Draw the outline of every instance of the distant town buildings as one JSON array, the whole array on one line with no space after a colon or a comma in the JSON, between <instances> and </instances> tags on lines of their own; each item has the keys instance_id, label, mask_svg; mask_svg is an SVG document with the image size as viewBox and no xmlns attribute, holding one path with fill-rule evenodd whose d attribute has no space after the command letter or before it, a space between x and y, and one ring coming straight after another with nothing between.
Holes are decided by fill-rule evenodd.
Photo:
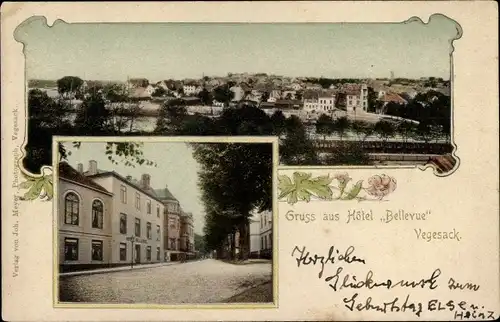
<instances>
[{"instance_id":1,"label":"distant town buildings","mask_svg":"<svg viewBox=\"0 0 500 322\"><path fill-rule=\"evenodd\" d=\"M84 171L82 163L75 169L65 162L59 164L58 228L59 262L61 271L117 266L144 263L157 263L191 258L195 255L194 242L194 226L192 214L182 212L179 203L167 188L155 190L150 185L150 175L144 173L139 181L129 177L125 177L113 171L105 171L98 169L96 161L91 160L87 171Z\"/></svg>"}]
</instances>

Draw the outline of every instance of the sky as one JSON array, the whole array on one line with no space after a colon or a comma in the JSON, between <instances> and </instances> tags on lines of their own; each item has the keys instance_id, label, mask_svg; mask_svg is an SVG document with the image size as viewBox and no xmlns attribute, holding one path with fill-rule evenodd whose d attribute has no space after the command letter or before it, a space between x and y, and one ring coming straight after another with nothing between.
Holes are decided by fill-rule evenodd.
<instances>
[{"instance_id":1,"label":"sky","mask_svg":"<svg viewBox=\"0 0 500 322\"><path fill-rule=\"evenodd\" d=\"M76 169L78 163L82 163L85 171L88 170L88 165L90 160L96 160L98 169L105 170L114 171L125 177L129 175L138 180L140 180L142 174L146 173L151 175L151 186L155 189L160 189L166 186L179 201L184 211L193 213L195 233L202 234L204 223L204 209L201 199L201 192L197 184L198 180L197 172L201 169L192 155L193 150L186 144L174 142L166 143L165 142L145 143L142 149L145 158L156 162L158 166L140 166L136 165L135 168L126 166L121 163L117 165L112 164L105 154L105 143L91 142L83 142L79 149L74 148L71 142L64 145L72 153L67 158L67 162Z\"/></svg>"},{"instance_id":2,"label":"sky","mask_svg":"<svg viewBox=\"0 0 500 322\"><path fill-rule=\"evenodd\" d=\"M449 79L451 41L457 34L456 23L444 16L432 15L428 24L420 22L367 24L311 23L264 24L260 23L204 23L68 24L59 20L49 28L42 17L36 17L24 22L15 31L15 39L25 44L27 79L56 79L69 75L94 80L125 80L129 77L144 77L152 81L165 79L200 78L204 76L224 76L228 73L246 72L253 73L259 72L294 77L302 76L347 78L352 77L390 77L391 70L395 77L417 78L434 76Z\"/></svg>"}]
</instances>

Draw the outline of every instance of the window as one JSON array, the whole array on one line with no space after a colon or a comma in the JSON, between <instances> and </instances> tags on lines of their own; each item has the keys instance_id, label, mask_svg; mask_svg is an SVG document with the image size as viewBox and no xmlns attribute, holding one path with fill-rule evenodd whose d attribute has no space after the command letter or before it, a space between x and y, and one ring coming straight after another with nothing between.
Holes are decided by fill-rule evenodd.
<instances>
[{"instance_id":1,"label":"window","mask_svg":"<svg viewBox=\"0 0 500 322\"><path fill-rule=\"evenodd\" d=\"M157 247L157 251L156 255L157 253L156 260L159 261L160 261L160 247Z\"/></svg>"},{"instance_id":2,"label":"window","mask_svg":"<svg viewBox=\"0 0 500 322\"><path fill-rule=\"evenodd\" d=\"M74 193L71 192L66 195L65 200L65 224L75 225L79 225L79 200L78 196Z\"/></svg>"},{"instance_id":3,"label":"window","mask_svg":"<svg viewBox=\"0 0 500 322\"><path fill-rule=\"evenodd\" d=\"M156 210L157 208L157 218L160 218L160 207L158 204Z\"/></svg>"},{"instance_id":4,"label":"window","mask_svg":"<svg viewBox=\"0 0 500 322\"><path fill-rule=\"evenodd\" d=\"M146 260L151 261L151 246L147 246L146 251Z\"/></svg>"},{"instance_id":5,"label":"window","mask_svg":"<svg viewBox=\"0 0 500 322\"><path fill-rule=\"evenodd\" d=\"M270 233L269 236L269 248L272 248L272 242L273 244L272 239L272 233Z\"/></svg>"},{"instance_id":6,"label":"window","mask_svg":"<svg viewBox=\"0 0 500 322\"><path fill-rule=\"evenodd\" d=\"M102 202L98 200L94 200L92 204L92 228L97 228L102 229L103 227L103 204Z\"/></svg>"},{"instance_id":7,"label":"window","mask_svg":"<svg viewBox=\"0 0 500 322\"><path fill-rule=\"evenodd\" d=\"M103 243L102 241L92 240L92 245L91 254L92 260L102 261L103 259Z\"/></svg>"},{"instance_id":8,"label":"window","mask_svg":"<svg viewBox=\"0 0 500 322\"><path fill-rule=\"evenodd\" d=\"M152 212L151 201L149 200L148 199L146 203L147 207L147 214L151 214Z\"/></svg>"},{"instance_id":9,"label":"window","mask_svg":"<svg viewBox=\"0 0 500 322\"><path fill-rule=\"evenodd\" d=\"M135 218L135 236L136 236L140 237L141 233L141 225L140 220L139 218Z\"/></svg>"},{"instance_id":10,"label":"window","mask_svg":"<svg viewBox=\"0 0 500 322\"><path fill-rule=\"evenodd\" d=\"M120 248L119 252L120 256L120 261L126 261L127 249L127 244L125 243L120 243Z\"/></svg>"},{"instance_id":11,"label":"window","mask_svg":"<svg viewBox=\"0 0 500 322\"><path fill-rule=\"evenodd\" d=\"M156 229L157 235L157 239L159 242L161 234L160 228L160 225L157 225Z\"/></svg>"},{"instance_id":12,"label":"window","mask_svg":"<svg viewBox=\"0 0 500 322\"><path fill-rule=\"evenodd\" d=\"M127 234L127 215L122 213L120 215L120 233L123 234Z\"/></svg>"},{"instance_id":13,"label":"window","mask_svg":"<svg viewBox=\"0 0 500 322\"><path fill-rule=\"evenodd\" d=\"M126 186L122 185L121 184L120 191L121 202L125 204L127 203L127 191Z\"/></svg>"},{"instance_id":14,"label":"window","mask_svg":"<svg viewBox=\"0 0 500 322\"><path fill-rule=\"evenodd\" d=\"M176 249L176 245L175 240L174 238L170 238L170 248L171 250L175 250Z\"/></svg>"},{"instance_id":15,"label":"window","mask_svg":"<svg viewBox=\"0 0 500 322\"><path fill-rule=\"evenodd\" d=\"M147 239L152 239L152 226L150 222L147 222Z\"/></svg>"},{"instance_id":16,"label":"window","mask_svg":"<svg viewBox=\"0 0 500 322\"><path fill-rule=\"evenodd\" d=\"M136 209L140 210L140 194L138 193L136 193L135 201L135 205Z\"/></svg>"},{"instance_id":17,"label":"window","mask_svg":"<svg viewBox=\"0 0 500 322\"><path fill-rule=\"evenodd\" d=\"M78 239L69 238L65 238L64 243L65 257L64 257L66 261L73 260L78 260Z\"/></svg>"}]
</instances>

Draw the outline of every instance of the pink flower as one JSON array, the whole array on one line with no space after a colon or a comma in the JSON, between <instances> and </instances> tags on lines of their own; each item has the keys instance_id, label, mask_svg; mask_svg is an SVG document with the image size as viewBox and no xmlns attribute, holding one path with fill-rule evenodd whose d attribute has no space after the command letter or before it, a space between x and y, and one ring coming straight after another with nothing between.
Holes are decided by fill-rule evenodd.
<instances>
[{"instance_id":1,"label":"pink flower","mask_svg":"<svg viewBox=\"0 0 500 322\"><path fill-rule=\"evenodd\" d=\"M386 196L391 193L396 189L397 185L396 180L392 177L391 177L384 174L380 175L375 175L369 178L368 181L369 187L365 189L369 194L381 200Z\"/></svg>"},{"instance_id":2,"label":"pink flower","mask_svg":"<svg viewBox=\"0 0 500 322\"><path fill-rule=\"evenodd\" d=\"M349 173L344 172L344 173L335 174L333 178L338 180L340 184L345 184L351 179L348 174Z\"/></svg>"}]
</instances>

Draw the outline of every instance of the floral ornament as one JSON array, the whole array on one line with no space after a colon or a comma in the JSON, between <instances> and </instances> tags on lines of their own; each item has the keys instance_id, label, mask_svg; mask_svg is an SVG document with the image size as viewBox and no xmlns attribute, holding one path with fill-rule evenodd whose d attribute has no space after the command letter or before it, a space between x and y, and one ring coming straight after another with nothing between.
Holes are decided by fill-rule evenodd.
<instances>
[{"instance_id":1,"label":"floral ornament","mask_svg":"<svg viewBox=\"0 0 500 322\"><path fill-rule=\"evenodd\" d=\"M309 202L311 197L323 200L356 200L360 201L367 200L381 200L396 189L396 180L392 177L385 175L375 175L369 178L367 187L363 187L364 180L360 180L348 187L352 179L346 172L334 174L331 178L330 175L313 178L311 173L295 172L291 178L286 175L278 175L278 186L279 192L278 199L286 199L289 204L293 204L299 201L304 201ZM339 192L335 198L333 191L335 190ZM332 184L335 179L336 183ZM362 192L366 192L363 196Z\"/></svg>"},{"instance_id":2,"label":"floral ornament","mask_svg":"<svg viewBox=\"0 0 500 322\"><path fill-rule=\"evenodd\" d=\"M19 198L22 200L31 200L40 199L48 201L52 200L53 196L53 178L52 174L46 174L38 177L32 176L24 172L23 175L27 181L21 182L18 186L19 189L27 190L24 195Z\"/></svg>"},{"instance_id":3,"label":"floral ornament","mask_svg":"<svg viewBox=\"0 0 500 322\"><path fill-rule=\"evenodd\" d=\"M368 183L369 187L364 189L371 195L381 200L386 196L391 193L396 189L397 185L396 180L392 177L383 174L381 175L374 175L368 179Z\"/></svg>"}]
</instances>

